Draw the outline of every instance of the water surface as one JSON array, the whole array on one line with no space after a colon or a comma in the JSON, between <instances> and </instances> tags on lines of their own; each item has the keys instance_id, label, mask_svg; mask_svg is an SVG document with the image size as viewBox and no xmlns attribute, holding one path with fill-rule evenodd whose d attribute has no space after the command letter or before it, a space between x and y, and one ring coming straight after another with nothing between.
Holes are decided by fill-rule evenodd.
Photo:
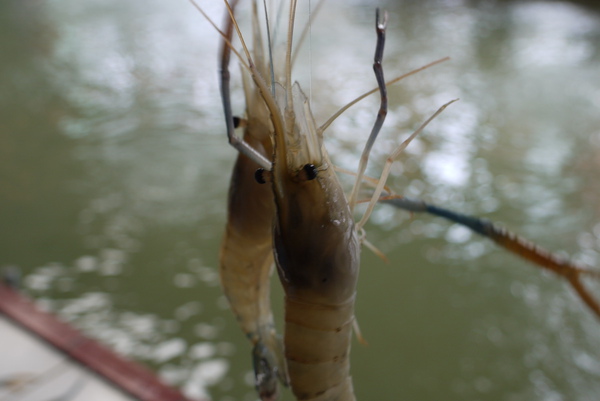
<instances>
[{"instance_id":1,"label":"water surface","mask_svg":"<svg viewBox=\"0 0 600 401\"><path fill-rule=\"evenodd\" d=\"M51 2L4 1L0 6L0 85L0 266L19 268L25 292L81 329L151 367L192 396L206 396L218 401L254 400L249 347L222 297L217 276L218 249L224 225L226 190L235 153L226 143L217 79L217 33L186 1L87 1L59 0ZM389 116L373 152L369 173L377 177L388 153L445 101L460 98L409 147L394 168L390 184L399 193L422 198L454 210L489 218L549 249L594 266L599 265L600 225L597 172L600 164L600 16L594 10L563 2L341 2L330 0L313 26L309 50L299 66L301 84L309 93L319 123L356 96L376 86L371 67L375 40L373 11L377 5L389 11L388 37L384 65L387 78L448 55L452 60L391 87ZM388 255L388 265L365 249L358 292L357 317L369 346L353 345L352 370L358 400L595 400L600 390L600 325L564 283L461 228L432 217L414 215L380 206L367 229L370 240ZM353 170L378 108L376 96L355 106L330 128L327 145L335 162ZM235 113L244 109L238 76L233 83ZM207 12L221 22L222 4L204 1ZM281 292L274 280L276 311L281 314ZM600 286L588 283L600 296Z\"/></svg>"}]
</instances>

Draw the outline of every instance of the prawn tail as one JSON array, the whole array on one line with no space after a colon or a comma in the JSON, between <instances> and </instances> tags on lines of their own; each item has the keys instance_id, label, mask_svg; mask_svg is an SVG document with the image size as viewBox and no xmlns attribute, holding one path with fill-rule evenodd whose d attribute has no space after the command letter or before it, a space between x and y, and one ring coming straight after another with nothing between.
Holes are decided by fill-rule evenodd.
<instances>
[{"instance_id":1,"label":"prawn tail","mask_svg":"<svg viewBox=\"0 0 600 401\"><path fill-rule=\"evenodd\" d=\"M274 401L279 397L278 382L281 382L284 386L288 386L287 370L283 350L283 345L280 338L272 330L269 334L260 336L258 341L255 344L252 351L252 357L255 376L255 387L262 401Z\"/></svg>"},{"instance_id":2,"label":"prawn tail","mask_svg":"<svg viewBox=\"0 0 600 401\"><path fill-rule=\"evenodd\" d=\"M292 300L286 297L285 351L292 390L298 400L307 401L355 401L350 369L349 356L353 325L354 296L350 301L340 305L331 305L313 304Z\"/></svg>"},{"instance_id":3,"label":"prawn tail","mask_svg":"<svg viewBox=\"0 0 600 401\"><path fill-rule=\"evenodd\" d=\"M255 384L262 401L276 400L278 392L278 379L285 385L288 383L282 344L275 330L273 315L270 306L269 278L272 270L273 259L270 237L263 241L255 232L256 241L247 240L245 246L241 246L241 241L239 233L228 225L221 251L220 277L222 287L230 306L242 330L253 345L252 357L255 374ZM253 262L245 261L247 258Z\"/></svg>"}]
</instances>

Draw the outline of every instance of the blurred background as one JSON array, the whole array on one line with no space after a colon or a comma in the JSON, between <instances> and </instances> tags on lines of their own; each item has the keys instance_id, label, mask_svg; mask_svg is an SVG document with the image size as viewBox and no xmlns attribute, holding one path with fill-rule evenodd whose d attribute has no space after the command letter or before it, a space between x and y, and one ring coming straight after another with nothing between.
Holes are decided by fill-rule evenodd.
<instances>
[{"instance_id":1,"label":"blurred background","mask_svg":"<svg viewBox=\"0 0 600 401\"><path fill-rule=\"evenodd\" d=\"M24 292L83 331L150 367L191 396L206 397L216 401L254 400L249 344L240 331L218 286L218 250L224 226L226 193L235 153L226 142L217 78L218 34L186 0L0 1L0 268L21 272ZM375 41L374 16L376 6L390 13L384 67L388 79L447 55L451 60L390 87L390 112L371 158L368 174L378 177L387 154L443 103L460 97L414 141L395 165L389 185L400 194L417 197L460 212L488 218L550 250L593 266L600 266L600 181L600 14L597 5L562 2L404 1L329 0L317 17L299 62L300 82L311 97L316 121L323 122L344 104L376 85L371 67ZM600 323L563 282L462 228L436 218L379 206L367 228L369 239L391 259L387 265L365 248L363 252L356 314L369 346L352 345L352 372L358 400L596 400L600 391ZM380 103L376 95L351 108L327 131L327 147L335 163L354 170ZM244 104L238 67L233 66L234 113L243 114ZM220 24L224 9L220 1L201 1L202 7ZM281 291L275 278L273 300L278 317L282 315ZM248 7L241 7L240 18L248 27ZM587 283L599 298L600 284ZM300 19L308 13L303 2Z\"/></svg>"}]
</instances>

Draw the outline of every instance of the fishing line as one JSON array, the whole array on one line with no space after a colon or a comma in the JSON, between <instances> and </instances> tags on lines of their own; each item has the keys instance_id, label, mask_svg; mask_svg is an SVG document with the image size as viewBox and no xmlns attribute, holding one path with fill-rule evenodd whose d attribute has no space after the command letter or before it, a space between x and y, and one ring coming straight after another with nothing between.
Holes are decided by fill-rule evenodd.
<instances>
[{"instance_id":1,"label":"fishing line","mask_svg":"<svg viewBox=\"0 0 600 401\"><path fill-rule=\"evenodd\" d=\"M277 43L279 29L281 22L283 11L283 1L281 1L278 6L277 9L275 20L275 26L273 34L273 44ZM274 8L273 4L272 3L272 8Z\"/></svg>"},{"instance_id":2,"label":"fishing line","mask_svg":"<svg viewBox=\"0 0 600 401\"><path fill-rule=\"evenodd\" d=\"M311 105L312 103L312 5L311 0L309 0L308 3L309 10L308 14L309 22L308 20L309 28L309 101Z\"/></svg>"},{"instance_id":3,"label":"fishing line","mask_svg":"<svg viewBox=\"0 0 600 401\"><path fill-rule=\"evenodd\" d=\"M269 56L270 69L271 81L271 89L273 98L275 98L275 85L274 68L272 50L272 45L270 28L269 19L269 13L268 15L266 0L263 0L264 13L265 13L266 26L268 46Z\"/></svg>"}]
</instances>

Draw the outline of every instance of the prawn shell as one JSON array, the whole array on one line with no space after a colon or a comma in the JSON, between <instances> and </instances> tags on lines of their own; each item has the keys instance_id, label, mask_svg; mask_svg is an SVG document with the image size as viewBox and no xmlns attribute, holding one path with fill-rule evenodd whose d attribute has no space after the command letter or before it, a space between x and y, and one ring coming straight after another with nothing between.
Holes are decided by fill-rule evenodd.
<instances>
[{"instance_id":1,"label":"prawn shell","mask_svg":"<svg viewBox=\"0 0 600 401\"><path fill-rule=\"evenodd\" d=\"M263 185L258 184L252 177L252 173L258 165L240 153L234 167L229 193L228 208L228 220L220 252L220 277L223 290L238 321L243 330L254 344L258 341L262 331L273 326L273 320L270 308L269 281L273 263L271 227L274 210L271 191ZM246 134L244 138L256 148L264 152L264 146L250 135Z\"/></svg>"},{"instance_id":2,"label":"prawn shell","mask_svg":"<svg viewBox=\"0 0 600 401\"><path fill-rule=\"evenodd\" d=\"M279 276L288 298L295 300L309 300L313 304L336 305L345 303L354 296L358 278L360 247L354 227L354 223L344 193L332 168L320 169L315 180L300 182L290 179L280 180L285 195L283 199L276 197L277 211L277 219L274 232L274 247Z\"/></svg>"},{"instance_id":3,"label":"prawn shell","mask_svg":"<svg viewBox=\"0 0 600 401\"><path fill-rule=\"evenodd\" d=\"M294 336L288 336L286 356L298 361L309 364L316 364L330 361L334 362L341 361L348 356L350 337L353 321L353 301L341 306L312 305L302 304L288 299L286 303L286 331L293 332Z\"/></svg>"}]
</instances>

